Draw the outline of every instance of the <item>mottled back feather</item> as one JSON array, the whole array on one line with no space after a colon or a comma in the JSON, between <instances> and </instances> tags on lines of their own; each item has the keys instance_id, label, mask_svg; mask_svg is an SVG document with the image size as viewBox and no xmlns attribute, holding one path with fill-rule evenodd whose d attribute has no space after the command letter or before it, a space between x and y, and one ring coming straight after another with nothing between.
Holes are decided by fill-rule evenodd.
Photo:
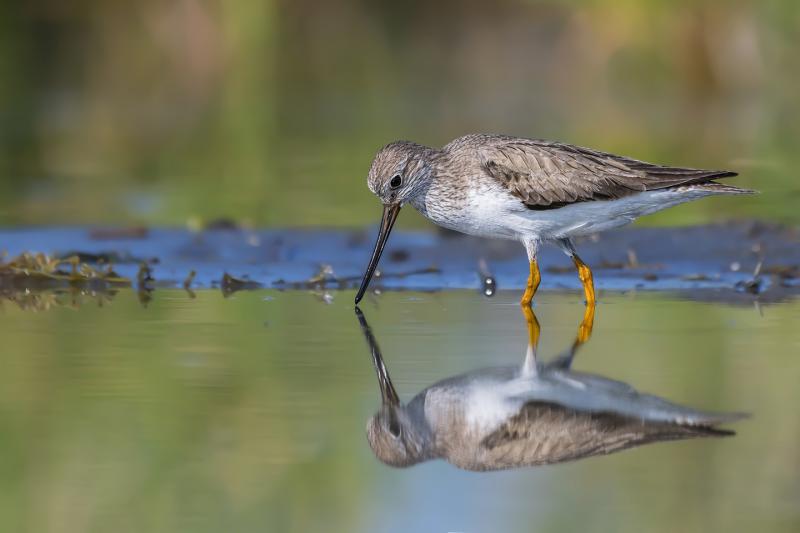
<instances>
[{"instance_id":1,"label":"mottled back feather","mask_svg":"<svg viewBox=\"0 0 800 533\"><path fill-rule=\"evenodd\" d=\"M474 135L459 139L444 147L444 151L455 151L472 146L477 150L482 168L487 174L505 187L531 209L551 209L578 202L616 199L640 192L681 186L710 183L715 179L736 176L736 172L663 166L568 144L495 135Z\"/></svg>"},{"instance_id":2,"label":"mottled back feather","mask_svg":"<svg viewBox=\"0 0 800 533\"><path fill-rule=\"evenodd\" d=\"M727 421L724 416L717 420L709 420L707 425L691 425L675 422L645 421L610 412L582 412L549 402L528 402L518 413L481 441L482 464L473 467L490 470L512 467L551 464L597 455L606 454L653 442L711 436L730 436L735 432L715 428L711 425Z\"/></svg>"}]
</instances>

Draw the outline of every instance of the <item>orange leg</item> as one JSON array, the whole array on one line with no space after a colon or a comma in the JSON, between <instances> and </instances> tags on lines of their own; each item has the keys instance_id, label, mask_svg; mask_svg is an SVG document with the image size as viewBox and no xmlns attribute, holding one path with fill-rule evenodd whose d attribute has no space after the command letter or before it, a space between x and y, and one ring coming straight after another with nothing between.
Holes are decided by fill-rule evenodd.
<instances>
[{"instance_id":1,"label":"orange leg","mask_svg":"<svg viewBox=\"0 0 800 533\"><path fill-rule=\"evenodd\" d=\"M529 307L541 281L541 277L539 268L537 262L534 260L530 262L530 272L526 288L520 303L524 307Z\"/></svg>"},{"instance_id":2,"label":"orange leg","mask_svg":"<svg viewBox=\"0 0 800 533\"><path fill-rule=\"evenodd\" d=\"M572 258L578 272L578 276L583 285L585 296L587 306L594 306L596 300L592 274L591 270L577 255L573 255Z\"/></svg>"}]
</instances>

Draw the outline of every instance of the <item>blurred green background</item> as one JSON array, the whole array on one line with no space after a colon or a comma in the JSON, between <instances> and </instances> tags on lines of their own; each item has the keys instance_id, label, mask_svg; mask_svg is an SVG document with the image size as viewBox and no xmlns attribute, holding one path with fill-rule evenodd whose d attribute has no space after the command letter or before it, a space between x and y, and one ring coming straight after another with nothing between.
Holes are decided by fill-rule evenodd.
<instances>
[{"instance_id":1,"label":"blurred green background","mask_svg":"<svg viewBox=\"0 0 800 533\"><path fill-rule=\"evenodd\" d=\"M650 216L644 224L685 224L744 217L799 223L800 186L793 169L800 167L800 3L796 0L513 0L485 1L249 0L0 1L0 225L89 223L174 225L226 216L258 226L353 226L376 223L379 206L364 184L375 150L400 137L439 146L464 133L483 131L562 140L662 163L738 170L734 184L762 190L759 197L709 199ZM757 309L681 301L656 294L607 295L598 311L594 339L583 351L577 368L624 380L644 390L699 407L753 412L734 439L665 444L559 467L477 476L438 462L397 473L371 457L363 427L379 400L371 366L346 292L325 306L308 293L246 292L227 299L207 290L192 301L184 292L159 290L146 310L128 290L111 300L85 300L78 312L53 304L50 313L23 312L10 302L0 302L3 373L0 385L0 522L10 531L397 530L486 531L543 529L797 531L797 518L798 302ZM518 363L526 337L514 294L483 301L475 292L431 294L389 293L365 307L404 399L436 380L481 366ZM544 294L536 302L544 329L542 353L553 354L569 345L581 314L579 294ZM428 224L409 210L399 222L408 228Z\"/></svg>"},{"instance_id":2,"label":"blurred green background","mask_svg":"<svg viewBox=\"0 0 800 533\"><path fill-rule=\"evenodd\" d=\"M483 131L562 140L663 163L736 169L743 175L734 183L762 190L758 198L708 200L651 217L646 223L688 223L749 216L797 222L800 191L793 170L800 164L796 140L800 132L800 4L795 0L503 0L499 1L233 0L144 0L136 2L105 2L98 0L16 2L3 0L0 22L0 224L63 223L122 223L183 224L192 217L232 216L256 225L359 225L376 221L378 207L365 186L365 176L375 150L398 137L438 146L467 132ZM403 225L423 225L419 217L404 216Z\"/></svg>"}]
</instances>

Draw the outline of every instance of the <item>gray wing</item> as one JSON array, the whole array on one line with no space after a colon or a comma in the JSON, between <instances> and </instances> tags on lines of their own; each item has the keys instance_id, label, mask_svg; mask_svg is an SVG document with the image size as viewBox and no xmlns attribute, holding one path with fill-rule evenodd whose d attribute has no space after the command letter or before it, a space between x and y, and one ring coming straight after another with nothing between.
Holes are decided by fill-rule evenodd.
<instances>
[{"instance_id":1,"label":"gray wing","mask_svg":"<svg viewBox=\"0 0 800 533\"><path fill-rule=\"evenodd\" d=\"M663 166L567 144L497 136L486 136L477 144L482 167L493 179L505 186L528 207L534 209L544 209L561 207L568 204L586 201L615 199L639 192L685 185L708 183L715 179L738 175L730 171L693 169Z\"/></svg>"},{"instance_id":2,"label":"gray wing","mask_svg":"<svg viewBox=\"0 0 800 533\"><path fill-rule=\"evenodd\" d=\"M551 464L597 455L606 454L653 442L701 437L734 435L732 431L718 429L711 426L728 420L724 416L717 419L709 419L707 424L692 425L664 422L652 422L623 416L608 412L581 412L548 402L529 402L505 424L482 440L479 469L491 470L524 466Z\"/></svg>"}]
</instances>

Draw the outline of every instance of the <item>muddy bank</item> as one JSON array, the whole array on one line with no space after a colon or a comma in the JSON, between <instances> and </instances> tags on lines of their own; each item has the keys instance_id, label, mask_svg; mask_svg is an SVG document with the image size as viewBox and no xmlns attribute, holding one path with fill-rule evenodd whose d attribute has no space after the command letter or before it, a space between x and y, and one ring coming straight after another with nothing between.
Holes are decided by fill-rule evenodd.
<instances>
[{"instance_id":1,"label":"muddy bank","mask_svg":"<svg viewBox=\"0 0 800 533\"><path fill-rule=\"evenodd\" d=\"M126 279L131 286L206 288L219 288L229 292L257 288L338 290L356 287L375 239L375 228L354 231L285 229L253 231L229 225L197 232L182 229L108 228L33 228L0 230L0 251L5 251L5 265L26 252L39 252L88 267L85 272L114 272L115 285ZM578 241L579 254L594 268L596 286L601 290L627 290L691 291L704 299L751 300L754 294L763 299L778 299L800 293L800 230L794 228L750 222L680 228L627 228ZM370 287L376 290L417 290L472 289L491 293L498 290L523 288L528 266L523 248L515 242L482 240L449 232L394 232L380 264L380 273ZM554 247L546 246L541 250L542 290L577 289L579 285L570 260ZM24 288L38 281L17 270L11 276L0 268L0 288ZM48 280L48 284L81 282L62 267L63 280Z\"/></svg>"}]
</instances>

